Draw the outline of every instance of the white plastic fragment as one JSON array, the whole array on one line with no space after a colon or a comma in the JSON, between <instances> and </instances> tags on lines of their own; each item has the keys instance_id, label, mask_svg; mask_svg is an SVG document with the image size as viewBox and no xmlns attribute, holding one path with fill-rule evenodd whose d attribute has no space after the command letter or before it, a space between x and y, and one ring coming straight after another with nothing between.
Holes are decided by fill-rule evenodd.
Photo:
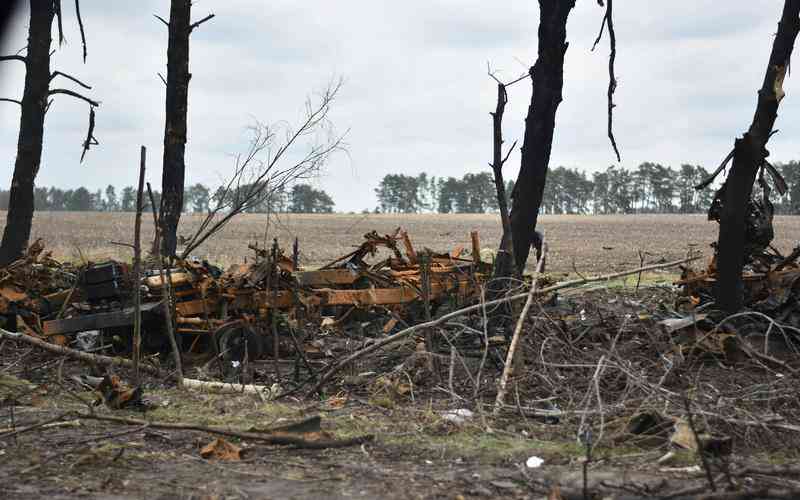
<instances>
[{"instance_id":1,"label":"white plastic fragment","mask_svg":"<svg viewBox=\"0 0 800 500\"><path fill-rule=\"evenodd\" d=\"M448 411L442 414L442 418L453 423L458 424L463 424L466 420L470 419L475 415L472 411L468 409L463 408L459 409Z\"/></svg>"},{"instance_id":2,"label":"white plastic fragment","mask_svg":"<svg viewBox=\"0 0 800 500\"><path fill-rule=\"evenodd\" d=\"M543 465L544 461L542 458L534 455L534 456L529 457L526 462L526 467L531 469L540 467Z\"/></svg>"}]
</instances>

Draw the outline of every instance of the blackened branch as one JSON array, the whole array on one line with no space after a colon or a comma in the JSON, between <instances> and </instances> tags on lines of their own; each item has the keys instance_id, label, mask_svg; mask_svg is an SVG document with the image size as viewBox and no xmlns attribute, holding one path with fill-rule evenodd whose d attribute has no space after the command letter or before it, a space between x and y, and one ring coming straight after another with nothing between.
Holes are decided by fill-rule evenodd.
<instances>
[{"instance_id":1,"label":"blackened branch","mask_svg":"<svg viewBox=\"0 0 800 500\"><path fill-rule=\"evenodd\" d=\"M87 48L86 39L83 21L81 16L79 0L75 0L75 4L76 14L80 32L82 44L83 52L83 60L85 64L87 57Z\"/></svg>"},{"instance_id":2,"label":"blackened branch","mask_svg":"<svg viewBox=\"0 0 800 500\"><path fill-rule=\"evenodd\" d=\"M99 106L100 103L91 99L71 90L57 88L59 89L51 89L48 93L48 95L62 94L77 98L85 101L92 106Z\"/></svg>"},{"instance_id":3,"label":"blackened branch","mask_svg":"<svg viewBox=\"0 0 800 500\"><path fill-rule=\"evenodd\" d=\"M6 98L0 98L0 102L8 102L15 103L21 106L22 104L22 102L18 100L14 99Z\"/></svg>"},{"instance_id":4,"label":"blackened branch","mask_svg":"<svg viewBox=\"0 0 800 500\"><path fill-rule=\"evenodd\" d=\"M700 183L693 188L696 190L701 190L711 184L715 179L725 168L729 162L733 159L735 150L731 150L728 154L723 160L717 169L708 177Z\"/></svg>"},{"instance_id":5,"label":"blackened branch","mask_svg":"<svg viewBox=\"0 0 800 500\"><path fill-rule=\"evenodd\" d=\"M155 18L156 18L162 22L165 26L169 27L169 22L168 22L163 18L160 16L156 14L153 14Z\"/></svg>"},{"instance_id":6,"label":"blackened branch","mask_svg":"<svg viewBox=\"0 0 800 500\"><path fill-rule=\"evenodd\" d=\"M620 155L613 132L613 109L615 105L613 101L613 95L616 91L617 83L615 72L616 44L616 37L613 23L612 8L613 0L607 0L606 13L607 24L610 44L609 65L609 83L607 95L608 99L608 137L612 145L618 161L622 161Z\"/></svg>"},{"instance_id":7,"label":"blackened branch","mask_svg":"<svg viewBox=\"0 0 800 500\"><path fill-rule=\"evenodd\" d=\"M82 163L84 159L86 152L89 150L91 146L100 144L94 136L95 122L95 114L94 107L90 106L88 131L86 139L83 144L83 150L81 156L80 162Z\"/></svg>"},{"instance_id":8,"label":"blackened branch","mask_svg":"<svg viewBox=\"0 0 800 500\"><path fill-rule=\"evenodd\" d=\"M161 73L157 73L157 74L165 86L167 86L168 85L166 79L164 77Z\"/></svg>"},{"instance_id":9,"label":"blackened branch","mask_svg":"<svg viewBox=\"0 0 800 500\"><path fill-rule=\"evenodd\" d=\"M593 51L601 39L606 25L608 29L610 50L608 67L609 79L607 94L608 109L607 114L607 134L610 141L618 162L622 160L619 151L613 132L613 109L616 106L613 101L613 96L616 90L617 84L615 73L616 43L616 37L613 22L613 0L608 0L605 4L606 11L602 20L600 31L593 45L592 49ZM604 6L603 0L598 0L598 5Z\"/></svg>"},{"instance_id":10,"label":"blackened branch","mask_svg":"<svg viewBox=\"0 0 800 500\"><path fill-rule=\"evenodd\" d=\"M17 55L8 55L6 56L0 56L0 62L5 61L16 60L24 63L28 62L25 56Z\"/></svg>"},{"instance_id":11,"label":"blackened branch","mask_svg":"<svg viewBox=\"0 0 800 500\"><path fill-rule=\"evenodd\" d=\"M600 30L593 44L591 51L594 51L596 47L599 43L601 41L602 37L606 24L607 17L604 15L602 19Z\"/></svg>"},{"instance_id":12,"label":"blackened branch","mask_svg":"<svg viewBox=\"0 0 800 500\"><path fill-rule=\"evenodd\" d=\"M198 27L202 24L210 20L216 16L213 13L208 15L200 20L196 22L191 24L189 27L189 31L191 31Z\"/></svg>"},{"instance_id":13,"label":"blackened branch","mask_svg":"<svg viewBox=\"0 0 800 500\"><path fill-rule=\"evenodd\" d=\"M501 162L501 166L505 164L509 157L512 152L517 144L517 143L516 139L512 144L512 145L507 152L507 153Z\"/></svg>"},{"instance_id":14,"label":"blackened branch","mask_svg":"<svg viewBox=\"0 0 800 500\"><path fill-rule=\"evenodd\" d=\"M51 74L50 81L51 81L56 77L60 75L74 82L80 86L86 89L91 89L92 87L82 82L76 78L68 74L64 73L60 71L55 71Z\"/></svg>"},{"instance_id":15,"label":"blackened branch","mask_svg":"<svg viewBox=\"0 0 800 500\"><path fill-rule=\"evenodd\" d=\"M61 4L61 0L54 0L53 5L55 13L57 20L58 33L59 37L59 45L63 45L65 39L63 33L62 13Z\"/></svg>"}]
</instances>

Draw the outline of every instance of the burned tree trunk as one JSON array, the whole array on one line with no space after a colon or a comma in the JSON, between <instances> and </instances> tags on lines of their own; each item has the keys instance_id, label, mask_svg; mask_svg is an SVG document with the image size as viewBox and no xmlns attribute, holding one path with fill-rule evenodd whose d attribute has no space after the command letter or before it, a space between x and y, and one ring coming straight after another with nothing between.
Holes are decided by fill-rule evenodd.
<instances>
[{"instance_id":1,"label":"burned tree trunk","mask_svg":"<svg viewBox=\"0 0 800 500\"><path fill-rule=\"evenodd\" d=\"M157 16L168 28L168 52L166 90L166 115L165 120L162 183L162 195L159 221L163 256L174 256L177 244L177 229L183 206L183 195L185 179L185 150L187 139L188 89L191 76L189 70L189 39L193 30L214 17L213 13L191 24L191 0L172 0L169 23Z\"/></svg>"},{"instance_id":2,"label":"burned tree trunk","mask_svg":"<svg viewBox=\"0 0 800 500\"><path fill-rule=\"evenodd\" d=\"M50 103L50 97L57 94L70 96L87 102L90 107L87 138L83 145L83 154L98 142L94 136L95 117L94 109L99 103L72 90L60 88L51 89L50 84L56 77L61 76L86 89L92 88L73 76L59 71L50 72L51 53L50 48L52 40L51 31L54 18L58 17L59 42L63 42L60 0L30 0L30 16L27 55L0 56L0 62L17 60L26 64L26 75L22 100L0 98L0 101L17 103L21 108L21 115L17 154L11 186L7 219L0 248L0 266L5 266L22 256L29 241L34 210L34 184L41 162L45 116ZM86 54L85 38L79 7L79 0L75 0L76 13L83 43L84 61Z\"/></svg>"},{"instance_id":3,"label":"burned tree trunk","mask_svg":"<svg viewBox=\"0 0 800 500\"><path fill-rule=\"evenodd\" d=\"M784 95L782 84L788 70L794 43L800 29L800 0L786 0L762 86L758 93L757 105L753 121L743 137L735 141L732 166L725 182L717 194L712 210L717 209L720 226L717 247L718 280L716 290L717 307L732 314L742 308L742 283L741 276L746 258L745 254L748 210L757 173L764 166L769 152L765 149L772 132L779 104Z\"/></svg>"},{"instance_id":4,"label":"burned tree trunk","mask_svg":"<svg viewBox=\"0 0 800 500\"><path fill-rule=\"evenodd\" d=\"M40 166L43 146L43 134L45 114L47 109L50 77L50 60L51 28L55 12L53 0L30 0L31 13L30 18L27 55L22 58L26 66L26 72L23 96L21 102L21 115L17 154L11 186L7 220L0 246L0 266L5 266L23 255L29 241L34 210L34 182Z\"/></svg>"},{"instance_id":5,"label":"burned tree trunk","mask_svg":"<svg viewBox=\"0 0 800 500\"><path fill-rule=\"evenodd\" d=\"M160 221L162 241L162 253L167 256L174 256L177 243L177 228L182 210L185 172L185 147L187 140L188 87L191 76L189 72L189 49L191 4L191 0L172 0L168 28L169 32L166 97L166 121L165 119Z\"/></svg>"},{"instance_id":6,"label":"burned tree trunk","mask_svg":"<svg viewBox=\"0 0 800 500\"><path fill-rule=\"evenodd\" d=\"M500 246L495 261L494 278L504 278L518 273L513 258L512 238L506 191L502 168L508 157L503 158L502 151L503 138L502 133L502 121L507 99L506 85L498 82L497 86L498 90L497 103L495 112L491 113L493 124L493 158L491 166L493 171L496 193L503 231ZM510 154L514 146L507 152Z\"/></svg>"},{"instance_id":7,"label":"burned tree trunk","mask_svg":"<svg viewBox=\"0 0 800 500\"><path fill-rule=\"evenodd\" d=\"M539 0L540 10L540 21L538 33L538 55L536 63L528 70L532 80L533 94L527 116L521 156L521 167L512 197L512 207L510 217L514 257L518 271L523 270L536 236L535 230L544 190L551 150L557 109L562 99L564 57L568 46L566 39L566 25L569 14L575 4L575 0Z\"/></svg>"}]
</instances>

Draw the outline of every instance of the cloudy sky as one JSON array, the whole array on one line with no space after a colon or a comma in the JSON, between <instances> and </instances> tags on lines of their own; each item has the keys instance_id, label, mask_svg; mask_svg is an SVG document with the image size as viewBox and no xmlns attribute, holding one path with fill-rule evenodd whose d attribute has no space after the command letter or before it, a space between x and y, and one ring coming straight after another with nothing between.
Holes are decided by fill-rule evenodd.
<instances>
[{"instance_id":1,"label":"cloudy sky","mask_svg":"<svg viewBox=\"0 0 800 500\"><path fill-rule=\"evenodd\" d=\"M484 170L491 155L491 124L488 112L495 107L496 88L486 75L487 61L504 80L518 76L536 59L538 3L532 0L493 2L473 0L338 0L196 0L192 13L196 20L212 12L217 16L192 34L187 181L215 185L231 169L231 155L246 147L247 127L255 121L296 123L302 115L304 100L339 76L346 82L330 114L338 130L348 131L349 154L336 156L316 183L333 196L338 211L355 211L376 206L373 189L387 172L455 176ZM615 130L625 168L650 160L676 166L686 162L715 167L750 121L783 1L630 0L615 5L618 46ZM56 51L52 67L70 73L94 86L88 94L103 103L98 110L96 135L102 144L78 164L87 118L86 104L59 95L46 118L44 159L36 185L69 188L135 185L139 144L150 148L149 180L159 186L165 90L157 74L166 72L167 29L152 14L169 15L169 0L81 0L90 54L84 66L72 2L64 2L67 44ZM568 21L569 48L566 58L564 100L559 109L551 166L577 167L591 173L615 161L605 134L608 45L590 51L604 11L592 0L579 0ZM790 76L770 150L774 160L800 159L794 138L800 133L800 94ZM19 121L19 106L0 102L0 185L7 187L12 176ZM531 85L524 81L512 87L505 122L507 143L522 136ZM7 61L0 66L0 96L20 98L24 76L22 64ZM24 6L2 44L4 53L14 53L26 45L27 10ZM520 155L511 155L506 176L516 175Z\"/></svg>"}]
</instances>

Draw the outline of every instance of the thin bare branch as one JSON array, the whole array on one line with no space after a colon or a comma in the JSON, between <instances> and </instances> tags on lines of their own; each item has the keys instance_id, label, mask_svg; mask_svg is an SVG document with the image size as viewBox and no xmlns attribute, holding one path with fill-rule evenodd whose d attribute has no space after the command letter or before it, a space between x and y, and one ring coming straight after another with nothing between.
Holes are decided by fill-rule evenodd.
<instances>
[{"instance_id":1,"label":"thin bare branch","mask_svg":"<svg viewBox=\"0 0 800 500\"><path fill-rule=\"evenodd\" d=\"M70 96L79 99L83 100L88 103L92 106L99 106L100 103L71 90L58 88L56 89L51 89L48 93L48 95L62 94Z\"/></svg>"},{"instance_id":2,"label":"thin bare branch","mask_svg":"<svg viewBox=\"0 0 800 500\"><path fill-rule=\"evenodd\" d=\"M500 166L502 167L508 159L510 155L513 151L517 143L516 139L512 144L511 148L508 151L506 155L502 160Z\"/></svg>"},{"instance_id":3,"label":"thin bare branch","mask_svg":"<svg viewBox=\"0 0 800 500\"><path fill-rule=\"evenodd\" d=\"M74 77L70 75L60 71L54 71L50 77L50 81L51 81L58 76L61 76L70 80L74 82L80 86L86 89L92 89L92 87L86 84Z\"/></svg>"},{"instance_id":4,"label":"thin bare branch","mask_svg":"<svg viewBox=\"0 0 800 500\"><path fill-rule=\"evenodd\" d=\"M87 47L84 26L80 10L80 5L79 0L75 0L75 4L76 14L80 32L82 44L83 54L83 60L85 64L87 57Z\"/></svg>"},{"instance_id":5,"label":"thin bare branch","mask_svg":"<svg viewBox=\"0 0 800 500\"><path fill-rule=\"evenodd\" d=\"M261 203L296 180L308 178L317 172L331 154L344 148L344 135L335 135L329 125L327 118L329 107L342 85L341 81L329 86L316 103L307 100L305 120L293 131L287 128L284 140L276 145L277 138L276 129L260 124L253 127L253 138L247 151L236 157L232 175L217 191L214 197L216 202L186 245L181 258L185 258L200 245L218 232L234 217ZM310 137L311 141L306 152L293 161L284 165L282 158L300 147L298 143L304 137ZM320 133L327 133L327 139L318 140Z\"/></svg>"},{"instance_id":6,"label":"thin bare branch","mask_svg":"<svg viewBox=\"0 0 800 500\"><path fill-rule=\"evenodd\" d=\"M23 56L17 54L15 55L0 56L0 62L5 61L15 60L20 62L27 63L27 57Z\"/></svg>"},{"instance_id":7,"label":"thin bare branch","mask_svg":"<svg viewBox=\"0 0 800 500\"><path fill-rule=\"evenodd\" d=\"M161 80L166 87L168 85L166 80L163 75L159 72L160 73L157 73L158 76Z\"/></svg>"},{"instance_id":8,"label":"thin bare branch","mask_svg":"<svg viewBox=\"0 0 800 500\"><path fill-rule=\"evenodd\" d=\"M210 20L215 17L215 14L211 13L197 22L193 23L189 26L189 31L193 31L194 29L198 27L202 24Z\"/></svg>"},{"instance_id":9,"label":"thin bare branch","mask_svg":"<svg viewBox=\"0 0 800 500\"><path fill-rule=\"evenodd\" d=\"M155 18L156 18L162 22L165 26L169 27L169 22L168 22L163 18L160 16L156 14L153 14Z\"/></svg>"},{"instance_id":10,"label":"thin bare branch","mask_svg":"<svg viewBox=\"0 0 800 500\"><path fill-rule=\"evenodd\" d=\"M615 73L616 43L616 36L613 21L612 8L613 0L607 0L605 17L608 29L609 37L610 50L608 68L609 78L609 82L607 94L608 104L607 129L607 134L617 158L618 162L622 160L618 148L613 131L613 109L616 106L613 101L613 96L616 90L617 84Z\"/></svg>"},{"instance_id":11,"label":"thin bare branch","mask_svg":"<svg viewBox=\"0 0 800 500\"><path fill-rule=\"evenodd\" d=\"M727 156L723 160L717 169L708 177L696 186L695 187L696 190L700 190L703 189L714 181L714 180L724 169L727 165L733 158L734 154L734 150L731 150Z\"/></svg>"},{"instance_id":12,"label":"thin bare branch","mask_svg":"<svg viewBox=\"0 0 800 500\"><path fill-rule=\"evenodd\" d=\"M84 141L83 146L83 150L81 156L80 162L82 163L84 159L86 152L94 145L99 145L99 141L94 137L95 121L95 114L94 107L90 106L89 115L89 122L86 140Z\"/></svg>"},{"instance_id":13,"label":"thin bare branch","mask_svg":"<svg viewBox=\"0 0 800 500\"><path fill-rule=\"evenodd\" d=\"M54 0L53 5L57 22L59 41L59 46L63 45L65 39L63 33L62 13L61 4L61 0Z\"/></svg>"},{"instance_id":14,"label":"thin bare branch","mask_svg":"<svg viewBox=\"0 0 800 500\"><path fill-rule=\"evenodd\" d=\"M618 162L622 160L619 151L613 131L613 110L616 106L613 101L613 95L616 91L617 81L615 74L616 42L616 36L613 21L613 0L608 0L604 6L603 0L598 0L598 5L607 7L602 20L600 30L591 50L594 51L596 47L601 40L605 27L607 26L609 35L609 42L610 50L608 66L609 81L607 93L607 135L610 141Z\"/></svg>"},{"instance_id":15,"label":"thin bare branch","mask_svg":"<svg viewBox=\"0 0 800 500\"><path fill-rule=\"evenodd\" d=\"M15 103L21 106L22 106L22 102L18 100L14 99L6 98L0 98L0 102L8 102Z\"/></svg>"}]
</instances>

